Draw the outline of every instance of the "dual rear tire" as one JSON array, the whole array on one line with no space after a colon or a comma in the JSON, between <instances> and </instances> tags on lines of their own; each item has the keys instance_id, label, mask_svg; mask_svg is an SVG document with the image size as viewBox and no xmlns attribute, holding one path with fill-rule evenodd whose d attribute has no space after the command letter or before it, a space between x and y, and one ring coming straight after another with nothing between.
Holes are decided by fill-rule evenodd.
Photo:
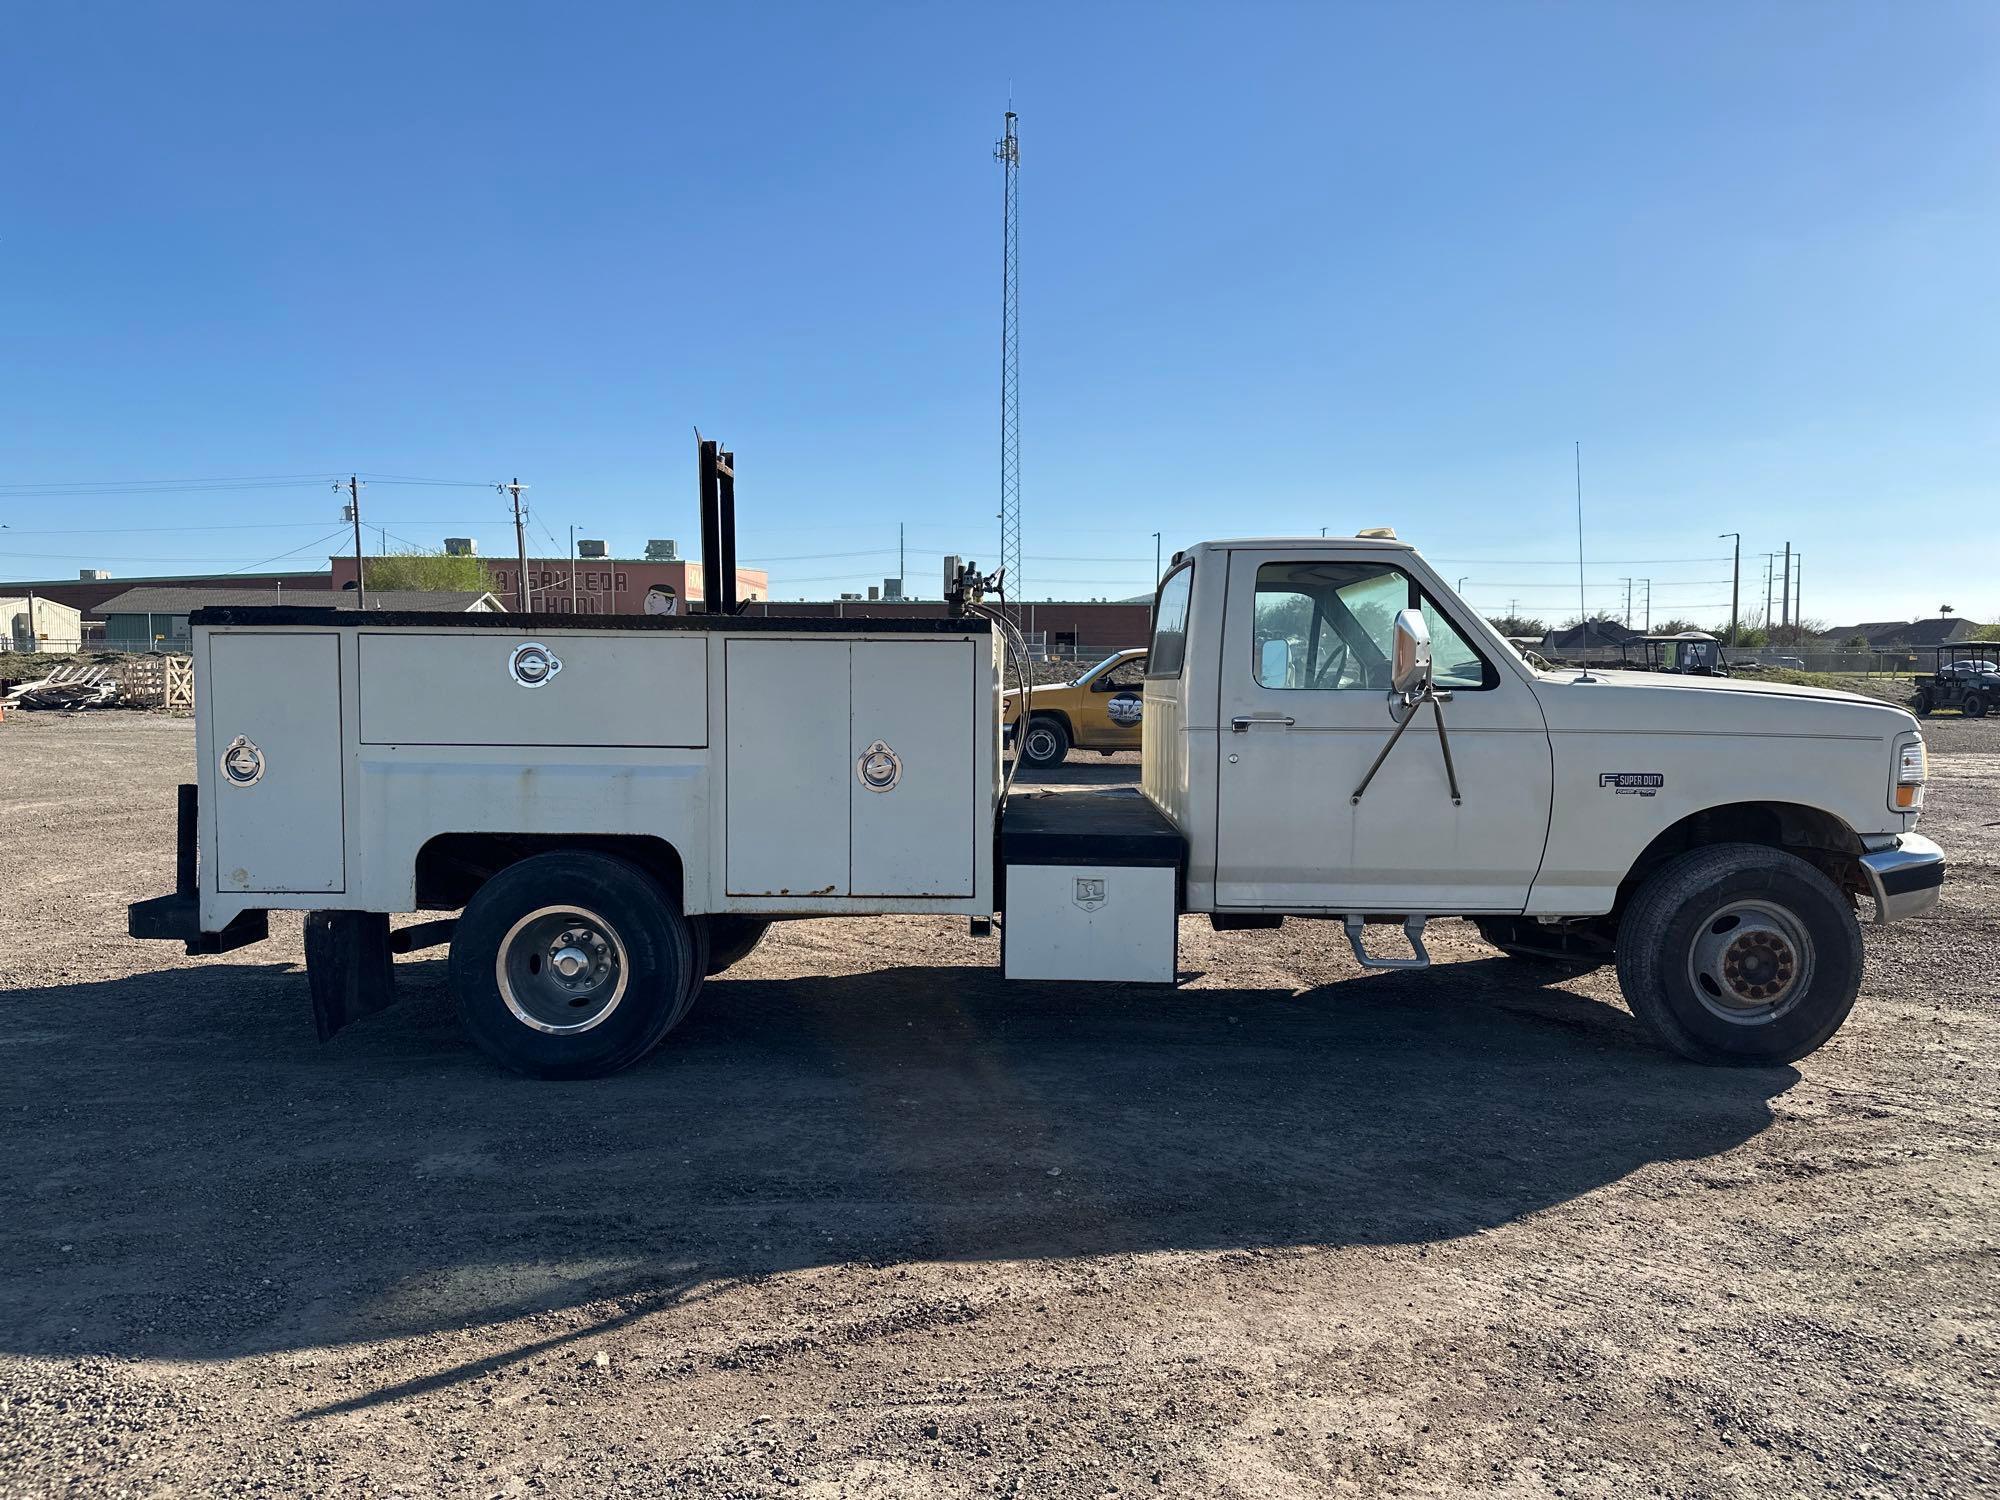
<instances>
[{"instance_id":1,"label":"dual rear tire","mask_svg":"<svg viewBox=\"0 0 2000 1500\"><path fill-rule=\"evenodd\" d=\"M642 1058L687 1016L709 967L705 924L690 921L659 882L644 869L617 856L582 851L539 854L505 868L480 887L465 907L453 936L448 965L450 983L465 1030L483 1051L514 1071L549 1079L586 1078L617 1072Z\"/></svg>"}]
</instances>

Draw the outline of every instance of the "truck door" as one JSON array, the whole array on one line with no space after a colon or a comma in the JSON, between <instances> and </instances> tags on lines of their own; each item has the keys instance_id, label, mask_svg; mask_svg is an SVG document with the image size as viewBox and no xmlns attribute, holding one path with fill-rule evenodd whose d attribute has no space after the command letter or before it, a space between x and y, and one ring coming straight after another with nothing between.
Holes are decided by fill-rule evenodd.
<instances>
[{"instance_id":1,"label":"truck door","mask_svg":"<svg viewBox=\"0 0 2000 1500\"><path fill-rule=\"evenodd\" d=\"M1379 551L1342 559L1247 550L1230 552L1219 685L1217 905L1339 912L1445 913L1519 911L1538 868L1550 824L1551 754L1544 717L1527 682L1509 662L1494 660L1427 597L1403 554ZM1421 608L1432 633L1436 681L1451 697L1442 707L1463 800L1454 806L1432 714L1426 706L1385 761L1358 806L1351 798L1404 712L1389 690L1393 618L1404 607Z\"/></svg>"}]
</instances>

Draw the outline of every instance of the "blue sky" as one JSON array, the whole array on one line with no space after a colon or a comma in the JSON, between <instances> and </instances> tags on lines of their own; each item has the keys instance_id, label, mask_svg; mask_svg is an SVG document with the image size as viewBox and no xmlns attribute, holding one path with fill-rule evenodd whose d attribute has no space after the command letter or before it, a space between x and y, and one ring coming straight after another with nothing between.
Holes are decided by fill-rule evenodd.
<instances>
[{"instance_id":1,"label":"blue sky","mask_svg":"<svg viewBox=\"0 0 2000 1500\"><path fill-rule=\"evenodd\" d=\"M489 553L512 550L502 498L476 484L519 475L547 535L695 541L692 426L739 451L745 562L768 561L779 597L820 596L894 572L896 523L907 523L912 584L929 584L939 553L995 554L1000 188L991 150L1011 88L1021 118L1025 582L1032 597L1130 596L1151 586L1155 529L1169 549L1209 536L1396 525L1485 608L1574 613L1572 441L1582 441L1592 604L1623 604L1623 576L1653 577L1656 614L1727 614L1726 530L1744 531L1745 595L1761 600L1760 553L1795 543L1808 616L2000 615L1992 551L1947 542L2000 527L2000 6L1721 5L745 6L46 6L11 13L0 251L0 577L57 577L96 563L122 575L250 565L333 531L340 513L322 481L109 494L113 481L361 472L466 481L464 488L373 483L364 509L413 543L471 530Z\"/></svg>"}]
</instances>

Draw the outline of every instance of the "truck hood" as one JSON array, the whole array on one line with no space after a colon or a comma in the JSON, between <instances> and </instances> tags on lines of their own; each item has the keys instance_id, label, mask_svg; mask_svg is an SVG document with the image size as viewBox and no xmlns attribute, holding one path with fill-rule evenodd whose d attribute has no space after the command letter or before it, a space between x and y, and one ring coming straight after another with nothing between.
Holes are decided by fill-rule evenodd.
<instances>
[{"instance_id":1,"label":"truck hood","mask_svg":"<svg viewBox=\"0 0 2000 1500\"><path fill-rule=\"evenodd\" d=\"M1907 710L1862 694L1800 685L1634 671L1568 669L1536 673L1537 690L1552 727L1605 727L1757 734L1842 734L1886 737L1918 726Z\"/></svg>"}]
</instances>

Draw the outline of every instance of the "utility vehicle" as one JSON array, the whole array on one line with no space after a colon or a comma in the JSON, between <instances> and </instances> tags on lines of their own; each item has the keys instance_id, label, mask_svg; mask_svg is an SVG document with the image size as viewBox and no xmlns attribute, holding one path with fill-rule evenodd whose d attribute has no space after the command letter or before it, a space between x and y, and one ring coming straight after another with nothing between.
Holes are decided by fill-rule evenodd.
<instances>
[{"instance_id":1,"label":"utility vehicle","mask_svg":"<svg viewBox=\"0 0 2000 1500\"><path fill-rule=\"evenodd\" d=\"M181 792L178 890L132 907L131 932L215 954L261 939L270 909L305 909L309 991L323 1037L392 998L392 952L448 944L451 986L471 1037L505 1065L542 1077L604 1074L640 1059L687 1013L705 977L744 955L774 919L893 913L958 914L982 933L999 914L1003 973L1043 981L1175 982L1177 917L1204 913L1218 928L1337 921L1363 968L1421 968L1430 918L1467 916L1505 953L1578 965L1613 963L1631 1009L1664 1045L1707 1063L1783 1063L1824 1044L1851 1010L1863 976L1860 910L1885 923L1938 901L1944 855L1916 830L1928 768L1918 725L1904 709L1835 691L1696 676L1533 667L1404 542L1380 533L1210 541L1178 554L1159 587L1145 674L1142 788L1127 794L1012 791L1000 745L1002 677L1022 654L1017 633L968 568L936 620L749 618L731 613L731 571L708 570L713 613L644 617L446 615L220 607L195 614L197 779ZM703 445L704 531L733 526L732 466ZM391 913L446 913L391 932Z\"/></svg>"}]
</instances>

